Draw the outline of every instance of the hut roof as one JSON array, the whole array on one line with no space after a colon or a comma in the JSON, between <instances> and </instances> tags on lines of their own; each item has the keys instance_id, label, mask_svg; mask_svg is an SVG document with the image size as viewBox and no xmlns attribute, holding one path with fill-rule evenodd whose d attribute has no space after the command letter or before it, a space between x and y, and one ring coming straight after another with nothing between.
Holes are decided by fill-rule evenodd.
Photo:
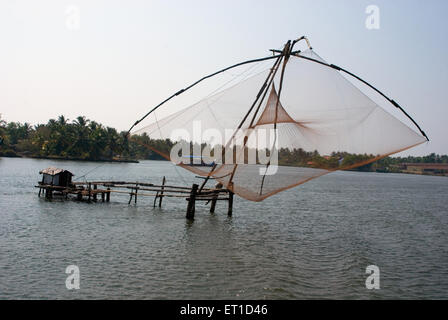
<instances>
[{"instance_id":1,"label":"hut roof","mask_svg":"<svg viewBox=\"0 0 448 320\"><path fill-rule=\"evenodd\" d=\"M39 173L41 174L45 174L52 175L52 176L57 175L64 172L67 172L73 176L73 175L70 171L63 169L54 167L50 167L40 171Z\"/></svg>"}]
</instances>

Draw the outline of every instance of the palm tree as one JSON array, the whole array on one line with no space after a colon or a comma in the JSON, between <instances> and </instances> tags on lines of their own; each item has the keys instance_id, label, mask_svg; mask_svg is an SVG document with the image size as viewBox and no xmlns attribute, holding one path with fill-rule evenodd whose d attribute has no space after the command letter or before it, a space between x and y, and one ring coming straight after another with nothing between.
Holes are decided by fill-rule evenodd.
<instances>
[{"instance_id":1,"label":"palm tree","mask_svg":"<svg viewBox=\"0 0 448 320\"><path fill-rule=\"evenodd\" d=\"M74 135L75 141L72 149L71 150L72 155L78 157L85 158L89 158L88 131L89 131L87 126L90 121L83 116L79 116L73 121L74 127Z\"/></svg>"},{"instance_id":2,"label":"palm tree","mask_svg":"<svg viewBox=\"0 0 448 320\"><path fill-rule=\"evenodd\" d=\"M65 115L60 115L58 118L58 124L61 126L66 126L68 122L69 119L67 119L63 116Z\"/></svg>"}]
</instances>

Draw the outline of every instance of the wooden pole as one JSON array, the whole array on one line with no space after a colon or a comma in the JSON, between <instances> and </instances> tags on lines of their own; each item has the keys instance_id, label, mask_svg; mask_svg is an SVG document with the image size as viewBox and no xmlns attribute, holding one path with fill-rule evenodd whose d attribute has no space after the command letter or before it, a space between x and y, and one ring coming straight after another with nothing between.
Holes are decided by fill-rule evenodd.
<instances>
[{"instance_id":1,"label":"wooden pole","mask_svg":"<svg viewBox=\"0 0 448 320\"><path fill-rule=\"evenodd\" d=\"M137 196L138 188L138 184L136 184L135 193L134 198L134 202L136 205L137 201Z\"/></svg>"},{"instance_id":2,"label":"wooden pole","mask_svg":"<svg viewBox=\"0 0 448 320\"><path fill-rule=\"evenodd\" d=\"M46 190L46 198L48 199L52 199L52 189L51 187L47 187Z\"/></svg>"},{"instance_id":3,"label":"wooden pole","mask_svg":"<svg viewBox=\"0 0 448 320\"><path fill-rule=\"evenodd\" d=\"M158 190L157 192L154 199L153 206L155 209L157 199L159 195L159 194Z\"/></svg>"},{"instance_id":4,"label":"wooden pole","mask_svg":"<svg viewBox=\"0 0 448 320\"><path fill-rule=\"evenodd\" d=\"M89 183L88 186L88 202L91 202L91 183Z\"/></svg>"},{"instance_id":5,"label":"wooden pole","mask_svg":"<svg viewBox=\"0 0 448 320\"><path fill-rule=\"evenodd\" d=\"M110 189L108 186L107 191L106 198L106 202L110 202Z\"/></svg>"},{"instance_id":6,"label":"wooden pole","mask_svg":"<svg viewBox=\"0 0 448 320\"><path fill-rule=\"evenodd\" d=\"M215 163L212 167L210 171L209 175L206 175L208 176L204 178L204 180L199 189L199 192L201 192L207 183L210 178L210 173L214 171L216 168L217 164Z\"/></svg>"},{"instance_id":7,"label":"wooden pole","mask_svg":"<svg viewBox=\"0 0 448 320\"><path fill-rule=\"evenodd\" d=\"M213 197L213 198L211 202L210 213L214 213L215 211L216 204L219 193L220 192L216 192L215 196L214 194ZM220 183L218 183L215 188L218 189L220 189L224 186Z\"/></svg>"},{"instance_id":8,"label":"wooden pole","mask_svg":"<svg viewBox=\"0 0 448 320\"><path fill-rule=\"evenodd\" d=\"M132 200L133 194L133 189L131 189L130 196L130 200L129 198L128 204L130 204Z\"/></svg>"},{"instance_id":9,"label":"wooden pole","mask_svg":"<svg viewBox=\"0 0 448 320\"><path fill-rule=\"evenodd\" d=\"M233 197L234 195L232 191L229 191L229 198L228 202L229 200L228 206L229 204L228 211L228 216L232 216L233 206Z\"/></svg>"},{"instance_id":10,"label":"wooden pole","mask_svg":"<svg viewBox=\"0 0 448 320\"><path fill-rule=\"evenodd\" d=\"M97 199L97 194L95 191L93 194L93 199L96 203ZM94 184L94 190L97 190L97 184Z\"/></svg>"},{"instance_id":11,"label":"wooden pole","mask_svg":"<svg viewBox=\"0 0 448 320\"><path fill-rule=\"evenodd\" d=\"M190 196L188 199L188 203L186 217L187 219L192 220L194 219L195 209L195 203L197 191L199 186L197 184L193 184L192 187L191 191Z\"/></svg>"},{"instance_id":12,"label":"wooden pole","mask_svg":"<svg viewBox=\"0 0 448 320\"><path fill-rule=\"evenodd\" d=\"M159 201L159 208L160 208L162 203L163 197L164 187L166 180L165 176L164 175L162 182L162 184Z\"/></svg>"}]
</instances>

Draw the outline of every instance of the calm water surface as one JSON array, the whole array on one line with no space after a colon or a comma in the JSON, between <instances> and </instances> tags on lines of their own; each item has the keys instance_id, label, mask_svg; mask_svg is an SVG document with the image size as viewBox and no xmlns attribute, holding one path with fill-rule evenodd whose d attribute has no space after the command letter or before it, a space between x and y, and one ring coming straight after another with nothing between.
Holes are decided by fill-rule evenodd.
<instances>
[{"instance_id":1,"label":"calm water surface","mask_svg":"<svg viewBox=\"0 0 448 320\"><path fill-rule=\"evenodd\" d=\"M72 201L48 201L38 198L34 186L39 179L38 171L49 166L64 167L79 176L92 170L87 179L137 180L158 183L165 174L169 183L191 184L193 178L189 173L174 167L169 162L145 161L138 164L98 163L0 158L0 299L11 299L283 299L336 298L360 299L421 298L435 299L448 298L448 178L412 175L346 172L333 173L272 197L260 203L253 203L236 197L233 218L227 218L227 203L218 203L216 214L210 215L208 206L198 205L195 222L190 223L185 220L186 201L182 199L165 199L162 208L152 208L153 199L140 197L137 205L127 205L128 196L112 195L110 203L89 204ZM67 290L65 286L65 267L74 264L79 266L81 275L80 290ZM380 268L380 290L365 289L366 267L372 263Z\"/></svg>"}]
</instances>

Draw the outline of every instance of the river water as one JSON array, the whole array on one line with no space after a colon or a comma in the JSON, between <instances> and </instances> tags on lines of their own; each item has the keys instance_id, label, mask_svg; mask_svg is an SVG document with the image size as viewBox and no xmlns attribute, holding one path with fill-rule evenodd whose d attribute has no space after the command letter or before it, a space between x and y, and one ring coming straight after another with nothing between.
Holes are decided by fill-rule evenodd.
<instances>
[{"instance_id":1,"label":"river water","mask_svg":"<svg viewBox=\"0 0 448 320\"><path fill-rule=\"evenodd\" d=\"M166 198L161 209L152 207L152 198L139 197L137 204L128 205L128 196L112 194L110 203L91 203L55 200L49 201L37 197L38 190L34 186L40 178L38 171L52 165L73 171L78 178L89 171L88 180L123 180L159 183L165 174L170 184L190 185L194 179L188 172L161 161L143 161L139 163L102 163L0 158L0 299L313 299L317 298L342 299L448 299L448 177L350 172L335 172L257 203L235 197L233 218L227 217L227 202L218 202L216 213L210 215L208 206L198 205L194 222L185 220L186 200ZM80 290L66 289L66 268L74 264L80 269ZM377 265L380 271L380 289L367 290L365 283L367 278L366 269L368 265Z\"/></svg>"}]
</instances>

